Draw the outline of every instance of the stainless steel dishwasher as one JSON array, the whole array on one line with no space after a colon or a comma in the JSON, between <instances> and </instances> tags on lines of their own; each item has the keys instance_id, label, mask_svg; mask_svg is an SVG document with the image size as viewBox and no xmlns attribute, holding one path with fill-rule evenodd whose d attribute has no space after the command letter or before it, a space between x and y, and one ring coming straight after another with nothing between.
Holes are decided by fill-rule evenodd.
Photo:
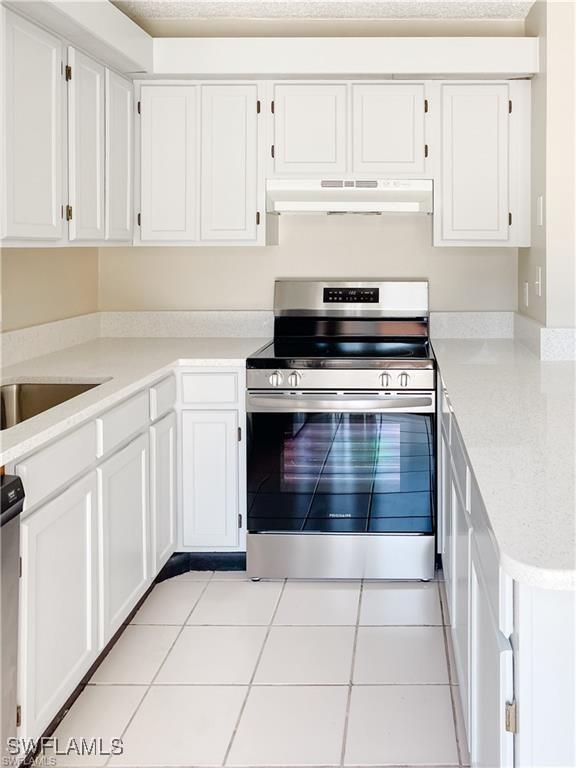
<instances>
[{"instance_id":1,"label":"stainless steel dishwasher","mask_svg":"<svg viewBox=\"0 0 576 768\"><path fill-rule=\"evenodd\" d=\"M24 500L24 490L19 476L1 475L0 480L0 538L1 560L0 581L1 615L1 666L0 671L1 709L0 758L9 757L8 740L16 736L17 720L17 657L20 557L20 516Z\"/></svg>"}]
</instances>

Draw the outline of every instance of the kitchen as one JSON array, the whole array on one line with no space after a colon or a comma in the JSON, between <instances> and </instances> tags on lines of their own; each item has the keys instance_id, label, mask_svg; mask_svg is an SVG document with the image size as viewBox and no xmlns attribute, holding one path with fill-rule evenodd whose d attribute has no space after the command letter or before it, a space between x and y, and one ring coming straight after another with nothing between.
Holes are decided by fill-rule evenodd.
<instances>
[{"instance_id":1,"label":"kitchen","mask_svg":"<svg viewBox=\"0 0 576 768\"><path fill-rule=\"evenodd\" d=\"M2 432L2 741L4 764L174 766L572 766L576 764L576 538L575 534L576 318L575 2L357 3L51 2L2 2Z\"/></svg>"}]
</instances>

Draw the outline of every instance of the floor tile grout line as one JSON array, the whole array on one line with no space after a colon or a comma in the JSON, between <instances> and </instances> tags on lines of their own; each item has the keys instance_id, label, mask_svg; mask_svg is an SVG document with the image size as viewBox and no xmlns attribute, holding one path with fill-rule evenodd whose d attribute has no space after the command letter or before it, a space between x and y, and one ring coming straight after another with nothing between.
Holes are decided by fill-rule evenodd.
<instances>
[{"instance_id":1,"label":"floor tile grout line","mask_svg":"<svg viewBox=\"0 0 576 768\"><path fill-rule=\"evenodd\" d=\"M356 682L351 685L356 688L385 687L419 687L458 688L446 682L416 682L412 681L384 682L380 681L372 683ZM315 683L301 682L273 683L267 682L265 683L252 683L251 687L258 688L294 688L301 687L312 688L316 687L325 688L336 688L349 687L350 683ZM234 683L220 682L216 683L202 682L197 683L191 682L174 683L168 682L159 682L158 686L174 688L179 687L191 688L224 687L246 687L247 683ZM148 688L153 684L139 683L88 683L90 687L108 688L121 687Z\"/></svg>"},{"instance_id":2,"label":"floor tile grout line","mask_svg":"<svg viewBox=\"0 0 576 768\"><path fill-rule=\"evenodd\" d=\"M400 623L396 624L364 624L360 623L359 627L366 628L430 628L443 629L443 624L404 624ZM340 628L355 627L357 623L353 622L348 624L312 623L292 624L278 623L274 625L275 627L296 628L308 627L315 628ZM246 627L266 627L270 625L266 624L242 623L199 623L197 624L188 624L185 626L194 627L229 627L243 628ZM144 627L179 627L183 625L179 624L170 624L132 624L129 626Z\"/></svg>"},{"instance_id":3,"label":"floor tile grout line","mask_svg":"<svg viewBox=\"0 0 576 768\"><path fill-rule=\"evenodd\" d=\"M180 631L176 635L174 639L152 679L146 686L146 691L130 717L121 733L120 738L123 740L126 733L150 692L155 681L166 660L170 654L179 638L186 627L186 622L198 604L208 587L210 581L201 582L203 586L192 607L188 613L184 622L180 627ZM104 765L109 766L112 755L107 760Z\"/></svg>"},{"instance_id":4,"label":"floor tile grout line","mask_svg":"<svg viewBox=\"0 0 576 768\"><path fill-rule=\"evenodd\" d=\"M252 689L257 670L261 661L273 624L275 618L287 584L287 578L283 582L274 610L272 613L262 645L259 653L250 679L247 687L245 696L241 707L232 733L221 765L225 766L229 757L239 726L247 704L248 698Z\"/></svg>"},{"instance_id":5,"label":"floor tile grout line","mask_svg":"<svg viewBox=\"0 0 576 768\"><path fill-rule=\"evenodd\" d=\"M446 622L447 616L443 599L442 598L442 589L438 580L437 582L438 596L439 598L443 624L444 643L446 659L448 670L448 676L451 706L458 761L458 765L462 768L463 764L462 753L458 730L458 725L456 709L456 703L454 698L453 683L453 673L450 658L449 644L450 640L448 634L450 627Z\"/></svg>"},{"instance_id":6,"label":"floor tile grout line","mask_svg":"<svg viewBox=\"0 0 576 768\"><path fill-rule=\"evenodd\" d=\"M343 733L341 753L340 765L344 766L345 761L349 721L355 666L357 645L360 623L364 583L361 579L359 594L356 621L353 644L351 665L347 696L345 719Z\"/></svg>"}]
</instances>

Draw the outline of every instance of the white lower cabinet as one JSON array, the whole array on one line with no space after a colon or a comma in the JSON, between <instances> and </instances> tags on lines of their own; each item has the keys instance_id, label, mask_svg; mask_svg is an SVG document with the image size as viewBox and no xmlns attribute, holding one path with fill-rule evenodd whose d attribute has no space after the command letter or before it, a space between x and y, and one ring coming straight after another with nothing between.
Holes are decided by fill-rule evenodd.
<instances>
[{"instance_id":1,"label":"white lower cabinet","mask_svg":"<svg viewBox=\"0 0 576 768\"><path fill-rule=\"evenodd\" d=\"M19 678L19 702L21 706L21 734L28 738L38 737L70 696L98 655L97 570L97 481L96 472L92 472L22 521L21 532L22 579L21 584Z\"/></svg>"},{"instance_id":2,"label":"white lower cabinet","mask_svg":"<svg viewBox=\"0 0 576 768\"><path fill-rule=\"evenodd\" d=\"M185 547L225 550L237 547L239 540L239 435L238 412L234 410L187 410L182 413L182 483L183 505L182 542Z\"/></svg>"},{"instance_id":3,"label":"white lower cabinet","mask_svg":"<svg viewBox=\"0 0 576 768\"><path fill-rule=\"evenodd\" d=\"M506 731L506 703L513 700L513 654L510 642L500 631L488 598L488 588L477 554L473 548L471 568L470 615L471 652L470 707L471 718L469 734L471 765L480 768L511 768L513 764L513 733Z\"/></svg>"},{"instance_id":4,"label":"white lower cabinet","mask_svg":"<svg viewBox=\"0 0 576 768\"><path fill-rule=\"evenodd\" d=\"M442 429L440 441L440 465L439 470L440 492L439 502L442 518L442 536L443 570L449 615L446 619L449 623L454 613L454 546L453 523L451 498L452 492L452 477L450 455L449 439Z\"/></svg>"},{"instance_id":5,"label":"white lower cabinet","mask_svg":"<svg viewBox=\"0 0 576 768\"><path fill-rule=\"evenodd\" d=\"M98 467L99 485L100 589L100 646L103 647L116 631L151 582L149 566L149 542L148 461L148 435L142 435Z\"/></svg>"},{"instance_id":6,"label":"white lower cabinet","mask_svg":"<svg viewBox=\"0 0 576 768\"><path fill-rule=\"evenodd\" d=\"M471 764L475 768L511 768L514 764L514 734L506 730L506 705L514 700L513 652L510 640L502 630L513 625L513 608L509 596L509 579L502 575L497 552L487 528L486 515L477 485L464 452L464 444L453 413L450 434L441 426L439 466L440 484L439 506L442 519L443 539L442 543L443 563L448 610L447 622L451 628L457 679ZM461 488L461 481L466 483L467 488ZM472 499L467 506L465 499Z\"/></svg>"},{"instance_id":7,"label":"white lower cabinet","mask_svg":"<svg viewBox=\"0 0 576 768\"><path fill-rule=\"evenodd\" d=\"M173 553L176 545L176 417L173 411L150 428L150 487L152 558L153 573L158 573L162 567Z\"/></svg>"},{"instance_id":8,"label":"white lower cabinet","mask_svg":"<svg viewBox=\"0 0 576 768\"><path fill-rule=\"evenodd\" d=\"M470 637L469 629L470 623L470 581L472 528L461 498L460 492L453 479L452 483L451 506L454 548L453 599L452 631L453 635L455 656L459 682L459 687L466 731L470 736L469 695L470 653L469 649Z\"/></svg>"}]
</instances>

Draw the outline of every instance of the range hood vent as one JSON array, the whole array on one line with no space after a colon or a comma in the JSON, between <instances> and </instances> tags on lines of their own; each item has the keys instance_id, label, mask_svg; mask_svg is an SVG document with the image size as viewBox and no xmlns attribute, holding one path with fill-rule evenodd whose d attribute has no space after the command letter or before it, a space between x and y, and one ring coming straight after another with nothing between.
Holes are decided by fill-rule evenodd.
<instances>
[{"instance_id":1,"label":"range hood vent","mask_svg":"<svg viewBox=\"0 0 576 768\"><path fill-rule=\"evenodd\" d=\"M314 213L332 214L337 213L377 214L386 213L412 213L429 214L433 212L433 180L375 180L371 179L357 180L341 180L337 179L319 180L301 179L303 180L268 180L266 185L267 195L267 212L279 214Z\"/></svg>"}]
</instances>

